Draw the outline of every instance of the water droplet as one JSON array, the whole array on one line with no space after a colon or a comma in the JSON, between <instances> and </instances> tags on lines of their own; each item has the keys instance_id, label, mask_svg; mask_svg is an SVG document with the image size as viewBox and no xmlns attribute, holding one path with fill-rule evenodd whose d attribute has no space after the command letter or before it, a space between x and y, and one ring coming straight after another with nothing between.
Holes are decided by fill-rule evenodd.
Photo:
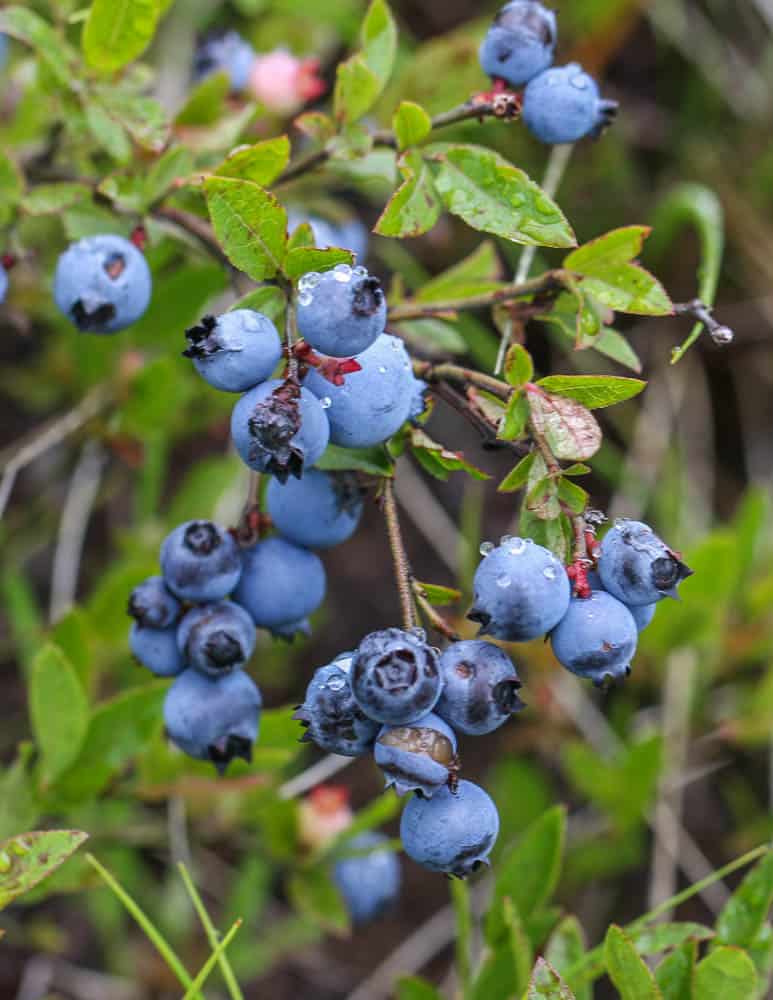
<instances>
[{"instance_id":1,"label":"water droplet","mask_svg":"<svg viewBox=\"0 0 773 1000\"><path fill-rule=\"evenodd\" d=\"M511 586L512 582L511 577L507 574L500 574L496 579L496 583L499 588L505 589Z\"/></svg>"},{"instance_id":2,"label":"water droplet","mask_svg":"<svg viewBox=\"0 0 773 1000\"><path fill-rule=\"evenodd\" d=\"M510 540L507 550L510 555L522 555L526 549L527 541L522 538L515 537Z\"/></svg>"},{"instance_id":3,"label":"water droplet","mask_svg":"<svg viewBox=\"0 0 773 1000\"><path fill-rule=\"evenodd\" d=\"M299 279L298 286L298 291L306 291L314 289L319 284L322 279L322 275L318 272L308 272Z\"/></svg>"},{"instance_id":4,"label":"water droplet","mask_svg":"<svg viewBox=\"0 0 773 1000\"><path fill-rule=\"evenodd\" d=\"M587 77L584 73L580 73L571 77L569 82L572 87L581 91L587 90L589 86L589 81Z\"/></svg>"},{"instance_id":5,"label":"water droplet","mask_svg":"<svg viewBox=\"0 0 773 1000\"><path fill-rule=\"evenodd\" d=\"M348 283L352 277L352 269L350 265L346 264L338 264L333 269L333 276L336 281L343 283Z\"/></svg>"},{"instance_id":6,"label":"water droplet","mask_svg":"<svg viewBox=\"0 0 773 1000\"><path fill-rule=\"evenodd\" d=\"M555 208L552 202L544 195L538 195L534 201L534 206L540 214L547 215L555 215Z\"/></svg>"},{"instance_id":7,"label":"water droplet","mask_svg":"<svg viewBox=\"0 0 773 1000\"><path fill-rule=\"evenodd\" d=\"M731 343L734 339L734 334L733 330L726 326L720 326L715 328L711 332L711 336L715 344L719 346L725 346Z\"/></svg>"},{"instance_id":8,"label":"water droplet","mask_svg":"<svg viewBox=\"0 0 773 1000\"><path fill-rule=\"evenodd\" d=\"M390 337L389 339L390 343L390 347L394 350L399 350L402 346L400 341L395 337Z\"/></svg>"},{"instance_id":9,"label":"water droplet","mask_svg":"<svg viewBox=\"0 0 773 1000\"><path fill-rule=\"evenodd\" d=\"M615 518L613 525L614 528L620 530L628 524L628 519L622 518Z\"/></svg>"},{"instance_id":10,"label":"water droplet","mask_svg":"<svg viewBox=\"0 0 773 1000\"><path fill-rule=\"evenodd\" d=\"M335 658L334 662L337 667L343 671L348 672L351 668L353 658L351 653L343 653Z\"/></svg>"},{"instance_id":11,"label":"water droplet","mask_svg":"<svg viewBox=\"0 0 773 1000\"><path fill-rule=\"evenodd\" d=\"M382 365L378 367L378 369L379 373L384 374L388 373L387 372L387 367Z\"/></svg>"},{"instance_id":12,"label":"water droplet","mask_svg":"<svg viewBox=\"0 0 773 1000\"><path fill-rule=\"evenodd\" d=\"M352 275L357 278L362 278L368 276L368 271L365 267L360 265L353 268Z\"/></svg>"},{"instance_id":13,"label":"water droplet","mask_svg":"<svg viewBox=\"0 0 773 1000\"><path fill-rule=\"evenodd\" d=\"M485 541L480 544L479 549L480 554L485 557L489 555L495 548L493 543L489 541Z\"/></svg>"},{"instance_id":14,"label":"water droplet","mask_svg":"<svg viewBox=\"0 0 773 1000\"><path fill-rule=\"evenodd\" d=\"M306 307L311 305L313 301L313 296L308 292L302 292L298 297L298 304L303 307Z\"/></svg>"},{"instance_id":15,"label":"water droplet","mask_svg":"<svg viewBox=\"0 0 773 1000\"><path fill-rule=\"evenodd\" d=\"M347 683L346 678L340 674L335 674L327 681L327 687L332 691L340 691L344 689Z\"/></svg>"},{"instance_id":16,"label":"water droplet","mask_svg":"<svg viewBox=\"0 0 773 1000\"><path fill-rule=\"evenodd\" d=\"M557 576L557 572L555 568L551 567L545 567L543 570L543 575L546 579L550 580L554 580Z\"/></svg>"},{"instance_id":17,"label":"water droplet","mask_svg":"<svg viewBox=\"0 0 773 1000\"><path fill-rule=\"evenodd\" d=\"M330 397L326 396L319 399L320 404L323 409L328 409L332 405L332 401Z\"/></svg>"},{"instance_id":18,"label":"water droplet","mask_svg":"<svg viewBox=\"0 0 773 1000\"><path fill-rule=\"evenodd\" d=\"M506 535L501 536L499 544L502 546L506 546L510 544L514 540L514 536L508 534L504 534Z\"/></svg>"}]
</instances>

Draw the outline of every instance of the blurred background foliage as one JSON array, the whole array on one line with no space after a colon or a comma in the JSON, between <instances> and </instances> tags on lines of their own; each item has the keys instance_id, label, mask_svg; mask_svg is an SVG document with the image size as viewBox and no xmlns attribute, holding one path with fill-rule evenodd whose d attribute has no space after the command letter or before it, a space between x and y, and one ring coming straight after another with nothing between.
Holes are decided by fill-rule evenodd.
<instances>
[{"instance_id":1,"label":"blurred background foliage","mask_svg":"<svg viewBox=\"0 0 773 1000\"><path fill-rule=\"evenodd\" d=\"M377 927L346 940L345 918L297 840L297 803L283 782L317 758L299 744L290 714L314 669L399 615L385 536L374 504L356 538L324 557L331 586L310 639L288 646L263 640L252 663L267 709L253 765L237 763L223 781L166 746L159 721L164 684L151 684L129 656L125 607L130 587L155 570L159 540L182 519L208 516L230 524L238 518L247 485L244 470L228 448L229 397L211 391L179 357L185 327L232 296L224 269L159 226L150 228L154 303L142 321L116 338L78 337L54 309L49 293L54 261L68 239L106 228L129 231L131 221L78 201L55 215L26 213L15 234L20 254L10 299L0 310L0 457L4 463L72 412L78 428L22 470L0 527L2 562L0 838L52 822L89 831L92 851L128 889L193 966L210 953L173 862L188 862L220 927L240 915L246 923L228 953L247 996L338 998L390 995L390 969L447 981L453 930L428 938L426 924L448 900L445 881L407 864L401 905ZM589 484L595 507L650 520L697 572L683 586L683 601L663 606L641 642L630 681L608 694L595 694L563 674L541 642L513 650L527 689L528 711L491 738L461 744L466 774L488 787L502 813L501 851L556 801L569 807L567 855L556 901L577 915L591 944L680 887L770 837L773 787L773 576L768 492L773 454L773 296L773 9L767 0L575 0L561 4L560 61L579 58L623 105L619 123L601 142L578 147L557 198L582 241L627 223L656 225L645 257L677 301L695 296L700 242L673 191L686 181L698 203L716 191L726 217L726 248L717 315L736 331L735 344L720 351L706 337L677 367L669 364L671 348L686 336L682 321L622 321L649 385L642 397L602 415L606 438ZM169 970L78 854L1 920L0 996L147 998L177 995ZM320 59L326 82L356 37L364 8L358 0L333 0L314 6L300 0L175 0L147 57L160 101L173 114L185 103L195 38L214 25L236 26L261 52L282 45ZM394 0L401 32L397 71L373 118L386 125L400 98L442 112L485 87L476 48L495 5L473 11L459 0ZM512 528L512 499L462 477L430 483L404 459L397 484L416 576L468 590L481 543ZM77 115L26 51L15 45L0 88L0 148L43 157L63 115ZM280 189L283 202L335 219L353 212L372 226L395 183L394 156L382 150ZM89 693L82 720L62 719L61 725L88 729L78 757L45 768L32 752L28 693L56 674L58 655L65 656ZM401 243L373 236L367 264L381 277L414 289L477 247L480 236L446 215L428 236ZM286 125L260 108L247 115L206 93L179 128L205 162L215 163L243 135L271 136ZM447 134L491 145L539 180L547 152L517 125L472 122ZM533 323L526 340L540 373L617 370L613 362L590 352L577 353L549 326ZM341 774L367 824L395 826L399 803L381 795L378 773L368 758ZM500 479L508 470L507 454L479 452L477 439L456 415L438 407L432 431ZM455 325L467 351L481 366L493 362L498 336L481 313ZM130 168L77 142L77 128L66 135L73 172L132 177ZM682 917L711 923L730 890L722 882L684 907ZM58 21L77 43L76 0L27 5ZM73 606L72 533L85 532ZM399 968L378 966L408 938ZM503 266L514 269L517 247L501 244ZM456 626L472 636L460 601ZM541 250L539 265L561 259ZM196 194L178 198L196 210Z\"/></svg>"}]
</instances>

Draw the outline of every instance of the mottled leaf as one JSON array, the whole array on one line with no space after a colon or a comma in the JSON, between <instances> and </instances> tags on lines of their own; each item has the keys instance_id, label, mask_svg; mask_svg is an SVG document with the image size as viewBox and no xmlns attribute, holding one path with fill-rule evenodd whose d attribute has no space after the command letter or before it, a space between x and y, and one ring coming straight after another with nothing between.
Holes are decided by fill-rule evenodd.
<instances>
[{"instance_id":1,"label":"mottled leaf","mask_svg":"<svg viewBox=\"0 0 773 1000\"><path fill-rule=\"evenodd\" d=\"M247 179L261 186L270 186L288 165L290 154L290 144L287 135L281 136L260 142L251 146L236 148L213 172L219 176Z\"/></svg>"},{"instance_id":2,"label":"mottled leaf","mask_svg":"<svg viewBox=\"0 0 773 1000\"><path fill-rule=\"evenodd\" d=\"M210 177L205 183L205 191L210 214L217 237L230 261L255 280L260 281L274 276L281 267L284 256L287 223L286 212L273 195L251 181L220 177Z\"/></svg>"},{"instance_id":3,"label":"mottled leaf","mask_svg":"<svg viewBox=\"0 0 773 1000\"><path fill-rule=\"evenodd\" d=\"M538 958L528 988L528 1000L571 1000L575 1000L574 994L562 980L557 971L551 967L544 958Z\"/></svg>"},{"instance_id":4,"label":"mottled leaf","mask_svg":"<svg viewBox=\"0 0 773 1000\"><path fill-rule=\"evenodd\" d=\"M404 179L400 187L395 191L383 211L374 228L374 232L381 235L401 238L418 236L430 230L436 223L440 215L442 207L429 167L418 151L412 150L402 155L398 162L401 173Z\"/></svg>"},{"instance_id":5,"label":"mottled leaf","mask_svg":"<svg viewBox=\"0 0 773 1000\"><path fill-rule=\"evenodd\" d=\"M15 899L29 891L65 862L88 838L88 834L75 830L49 830L31 832L18 835L0 844L0 910Z\"/></svg>"},{"instance_id":6,"label":"mottled leaf","mask_svg":"<svg viewBox=\"0 0 773 1000\"><path fill-rule=\"evenodd\" d=\"M602 434L599 425L588 409L574 400L549 393L538 387L534 386L526 389L532 422L537 432L544 436L555 457L559 459L582 460L592 457L601 446Z\"/></svg>"}]
</instances>

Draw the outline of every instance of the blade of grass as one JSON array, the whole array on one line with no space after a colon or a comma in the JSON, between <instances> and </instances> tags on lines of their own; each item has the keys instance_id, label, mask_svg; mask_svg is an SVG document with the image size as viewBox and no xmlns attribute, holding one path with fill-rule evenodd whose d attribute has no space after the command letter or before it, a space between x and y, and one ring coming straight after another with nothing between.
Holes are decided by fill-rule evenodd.
<instances>
[{"instance_id":1,"label":"blade of grass","mask_svg":"<svg viewBox=\"0 0 773 1000\"><path fill-rule=\"evenodd\" d=\"M226 949L235 935L242 925L242 919L238 918L223 939L217 946L203 966L188 990L185 994L183 1000L196 1000L200 995L199 991L202 987L217 963L221 960Z\"/></svg>"},{"instance_id":2,"label":"blade of grass","mask_svg":"<svg viewBox=\"0 0 773 1000\"><path fill-rule=\"evenodd\" d=\"M203 927L210 945L213 949L217 949L220 943L219 934L214 926L198 891L184 863L179 861L178 869L186 889ZM243 1000L243 995L229 962L225 953L220 953L218 960L222 974L232 1000Z\"/></svg>"},{"instance_id":3,"label":"blade of grass","mask_svg":"<svg viewBox=\"0 0 773 1000\"><path fill-rule=\"evenodd\" d=\"M465 880L459 879L453 879L450 883L450 890L456 918L456 964L460 988L462 996L466 996L469 989L471 978L472 915L469 886Z\"/></svg>"},{"instance_id":4,"label":"blade of grass","mask_svg":"<svg viewBox=\"0 0 773 1000\"><path fill-rule=\"evenodd\" d=\"M200 995L196 992L190 992L193 982L184 965L169 944L135 901L123 888L109 871L88 852L85 856L89 864L96 870L103 880L114 893L137 923L165 961L183 987L188 991L187 996L201 1000Z\"/></svg>"}]
</instances>

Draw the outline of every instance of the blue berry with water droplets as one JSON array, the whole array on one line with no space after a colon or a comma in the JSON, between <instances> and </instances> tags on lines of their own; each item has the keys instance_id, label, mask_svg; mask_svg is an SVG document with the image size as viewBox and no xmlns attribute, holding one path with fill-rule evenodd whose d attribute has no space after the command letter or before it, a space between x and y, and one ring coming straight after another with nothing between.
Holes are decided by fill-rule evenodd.
<instances>
[{"instance_id":1,"label":"blue berry with water droplets","mask_svg":"<svg viewBox=\"0 0 773 1000\"><path fill-rule=\"evenodd\" d=\"M572 63L562 67L553 67L533 78L524 91L522 107L522 119L534 136L547 145L573 143L589 135L597 136L614 121L618 110L617 102L601 98L596 81L584 71L578 63Z\"/></svg>"},{"instance_id":2,"label":"blue berry with water droplets","mask_svg":"<svg viewBox=\"0 0 773 1000\"><path fill-rule=\"evenodd\" d=\"M626 604L636 624L639 634L650 625L653 619L657 608L657 601L650 604L634 606ZM605 590L598 571L592 570L587 573L588 582L593 590Z\"/></svg>"},{"instance_id":3,"label":"blue berry with water droplets","mask_svg":"<svg viewBox=\"0 0 773 1000\"><path fill-rule=\"evenodd\" d=\"M352 653L343 653L331 663L316 670L308 686L303 704L297 710L294 716L306 729L301 741L307 742L312 741L325 751L351 757L359 756L372 751L380 726L364 713L353 697L350 682Z\"/></svg>"},{"instance_id":4,"label":"blue berry with water droplets","mask_svg":"<svg viewBox=\"0 0 773 1000\"><path fill-rule=\"evenodd\" d=\"M440 668L444 689L435 709L436 713L456 730L469 735L482 735L494 731L524 706L518 695L521 685L514 665L503 649L491 643L480 640L464 640L450 644L440 657Z\"/></svg>"},{"instance_id":5,"label":"blue berry with water droplets","mask_svg":"<svg viewBox=\"0 0 773 1000\"><path fill-rule=\"evenodd\" d=\"M313 349L331 357L346 358L362 353L370 347L384 331L387 311L386 300L379 280L369 274L365 268L341 264L324 273L310 272L299 278L296 315L299 333Z\"/></svg>"},{"instance_id":6,"label":"blue berry with water droplets","mask_svg":"<svg viewBox=\"0 0 773 1000\"><path fill-rule=\"evenodd\" d=\"M274 324L266 315L250 309L236 309L216 317L210 315L204 316L200 323L185 331L189 346L182 354L191 359L198 373L214 388L229 392L244 392L269 378L282 357L282 343Z\"/></svg>"},{"instance_id":7,"label":"blue berry with water droplets","mask_svg":"<svg viewBox=\"0 0 773 1000\"><path fill-rule=\"evenodd\" d=\"M520 87L545 70L552 64L557 38L556 14L535 0L513 0L498 11L481 45L479 56L483 72L495 79L502 79L512 87Z\"/></svg>"},{"instance_id":8,"label":"blue berry with water droplets","mask_svg":"<svg viewBox=\"0 0 773 1000\"><path fill-rule=\"evenodd\" d=\"M488 794L476 784L462 779L455 792L446 787L441 788L432 798L414 797L408 803L401 817L400 833L406 854L419 864L430 870L464 878L481 866L488 864L488 857L495 844L499 830L499 816L496 806Z\"/></svg>"}]
</instances>

